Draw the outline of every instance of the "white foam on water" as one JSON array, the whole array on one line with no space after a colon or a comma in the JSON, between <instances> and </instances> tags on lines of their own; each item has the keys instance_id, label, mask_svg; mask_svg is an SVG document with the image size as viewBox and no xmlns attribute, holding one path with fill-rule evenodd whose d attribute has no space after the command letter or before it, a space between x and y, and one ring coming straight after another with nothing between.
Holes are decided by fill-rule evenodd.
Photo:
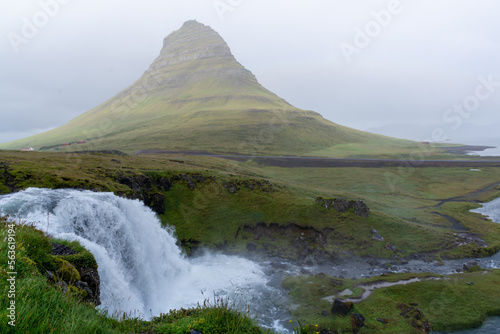
<instances>
[{"instance_id":1,"label":"white foam on water","mask_svg":"<svg viewBox=\"0 0 500 334\"><path fill-rule=\"evenodd\" d=\"M98 270L101 281L101 307L116 315L125 313L147 319L173 309L193 307L215 296L237 300L241 303L261 303L267 300L275 291L267 285L268 280L261 266L255 262L234 256L207 254L198 258L188 259L176 244L176 239L172 229L162 227L160 222L153 212L139 201L120 198L111 193L99 193L64 189L54 190L31 188L24 191L8 195L0 196L0 212L19 218L33 224L42 231L48 231L51 236L70 241L77 240L94 255L98 264Z\"/></svg>"}]
</instances>

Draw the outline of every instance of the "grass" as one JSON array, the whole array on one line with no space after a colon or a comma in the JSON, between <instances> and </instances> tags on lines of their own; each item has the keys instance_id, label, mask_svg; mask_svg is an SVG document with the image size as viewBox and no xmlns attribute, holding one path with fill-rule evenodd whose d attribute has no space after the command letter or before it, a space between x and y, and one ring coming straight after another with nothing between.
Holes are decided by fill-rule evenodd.
<instances>
[{"instance_id":1,"label":"grass","mask_svg":"<svg viewBox=\"0 0 500 334\"><path fill-rule=\"evenodd\" d=\"M185 334L195 329L208 333L220 334L225 333L250 333L255 334L268 332L257 325L254 319L246 312L236 310L227 300L216 299L212 302L206 300L204 304L191 309L174 310L147 321L125 315L112 317L104 311L97 310L90 304L81 301L76 294L66 293L60 288L49 281L44 274L46 270L53 269L50 242L60 242L27 224L15 224L15 237L17 244L15 258L16 285L15 296L8 297L12 292L8 284L2 285L2 298L0 298L0 333L89 333L160 333ZM4 282L12 276L8 267L8 232L10 227L4 217L0 217L0 279ZM11 301L15 301L15 327L8 324ZM78 250L84 249L80 244L64 242Z\"/></svg>"},{"instance_id":2,"label":"grass","mask_svg":"<svg viewBox=\"0 0 500 334\"><path fill-rule=\"evenodd\" d=\"M238 162L214 158L176 155L122 156L103 154L77 154L0 151L0 194L33 186L51 188L75 188L108 191L127 197L151 194L163 195L166 213L159 216L163 223L175 226L177 236L187 251L200 246L236 252L245 251L249 242L256 244L258 250L295 259L305 250L293 246L296 239L306 230L311 236L302 246L314 250L323 250L333 256L407 257L414 253L428 254L432 257L452 258L485 255L500 249L500 225L483 220L481 216L468 211L482 202L500 196L500 187L492 187L485 191L480 190L500 180L500 169L489 167L480 172L471 172L466 168L416 168L405 170L394 168L288 168L266 167L249 162ZM361 218L349 212L343 214L322 207L314 201L318 196L329 198L341 197L364 200L371 209L369 218ZM449 221L433 213L435 212L455 218L472 233L483 239L490 247L486 249L472 245L456 248L459 240ZM123 177L159 179L163 177L173 180L173 186L168 192L154 186L150 189L138 192L116 181ZM193 191L182 179L174 180L181 175L202 175L207 181L197 182ZM386 242L372 240L371 228L379 230ZM269 231L256 240L256 234L262 224ZM387 174L396 175L397 183L388 183ZM319 246L315 240L321 234L327 241ZM233 184L238 190L232 194L227 188ZM396 247L396 253L387 249L388 243ZM458 198L451 202L441 202L449 198Z\"/></svg>"},{"instance_id":3,"label":"grass","mask_svg":"<svg viewBox=\"0 0 500 334\"><path fill-rule=\"evenodd\" d=\"M500 316L500 270L481 271L477 272L442 276L425 273L419 274L397 274L353 281L329 277L325 275L290 277L284 280L283 286L289 290L291 302L300 306L294 312L295 316L302 318L304 323L311 324L319 324L320 328L335 330L339 328L346 332L352 331L349 317L335 316L330 315L331 303L321 299L327 296L334 295L347 288L354 290L356 286L381 281L395 282L416 277L421 278L420 282L377 289L366 300L356 303L351 313L361 313L365 318L365 326L360 333L422 333L412 325L412 318L401 316L402 310L401 305L418 307L423 313L427 321L431 323L433 329L439 331L448 331L479 327L488 316ZM376 319L384 319L388 324L384 324ZM438 279L426 279L432 277Z\"/></svg>"}]
</instances>

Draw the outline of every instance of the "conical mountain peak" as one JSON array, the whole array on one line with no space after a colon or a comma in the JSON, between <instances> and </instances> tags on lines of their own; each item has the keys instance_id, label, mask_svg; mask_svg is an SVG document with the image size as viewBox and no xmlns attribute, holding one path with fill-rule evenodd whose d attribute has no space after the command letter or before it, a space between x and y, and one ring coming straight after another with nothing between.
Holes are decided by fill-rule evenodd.
<instances>
[{"instance_id":1,"label":"conical mountain peak","mask_svg":"<svg viewBox=\"0 0 500 334\"><path fill-rule=\"evenodd\" d=\"M109 100L60 127L39 135L0 145L0 148L20 148L33 147L38 150L90 150L111 149L131 152L150 149L171 150L192 150L218 152L236 152L244 154L277 154L294 155L320 150L338 144L363 142L372 140L374 135L346 128L328 121L315 112L299 110L259 84L254 75L236 60L223 38L211 28L196 21L188 21L166 37L159 55L139 80Z\"/></svg>"},{"instance_id":2,"label":"conical mountain peak","mask_svg":"<svg viewBox=\"0 0 500 334\"><path fill-rule=\"evenodd\" d=\"M199 82L204 79L225 79L232 78L231 82L238 81L250 81L257 82L254 75L237 62L223 38L210 27L193 20L184 23L180 29L168 35L164 40L160 54L150 66L142 79L157 83L153 87L173 88L188 85L194 81Z\"/></svg>"}]
</instances>

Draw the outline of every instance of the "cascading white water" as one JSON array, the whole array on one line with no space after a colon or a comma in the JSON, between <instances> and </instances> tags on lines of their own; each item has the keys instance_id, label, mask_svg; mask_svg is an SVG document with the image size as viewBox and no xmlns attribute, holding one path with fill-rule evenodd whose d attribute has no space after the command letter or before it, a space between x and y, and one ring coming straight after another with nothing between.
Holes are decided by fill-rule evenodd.
<instances>
[{"instance_id":1,"label":"cascading white water","mask_svg":"<svg viewBox=\"0 0 500 334\"><path fill-rule=\"evenodd\" d=\"M31 188L15 194L0 196L0 212L34 223L36 227L55 237L71 241L76 240L93 253L98 263L101 282L101 307L106 308L111 313L125 312L132 315L147 318L166 312L171 309L194 306L214 293L220 296L233 298L235 294L249 298L266 299L272 289L266 285L268 280L259 264L242 258L220 255L206 255L200 258L188 259L182 255L172 231L161 227L160 222L152 211L137 200L129 200L118 197L110 193L96 193L88 191L66 190L54 190ZM49 221L46 213L50 214Z\"/></svg>"}]
</instances>

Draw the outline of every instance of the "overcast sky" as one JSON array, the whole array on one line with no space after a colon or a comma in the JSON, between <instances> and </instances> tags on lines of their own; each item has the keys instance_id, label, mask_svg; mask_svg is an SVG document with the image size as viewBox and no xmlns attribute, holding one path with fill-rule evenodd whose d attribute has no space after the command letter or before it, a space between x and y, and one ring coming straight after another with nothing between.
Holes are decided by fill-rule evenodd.
<instances>
[{"instance_id":1,"label":"overcast sky","mask_svg":"<svg viewBox=\"0 0 500 334\"><path fill-rule=\"evenodd\" d=\"M160 52L164 36L181 27L184 21L194 19L211 26L225 39L238 61L255 74L260 83L297 107L319 112L326 118L337 123L364 130L369 129L393 134L395 124L413 139L431 139L432 129L441 128L450 139L489 137L494 142L500 125L500 0L383 0L174 0L35 0L0 0L0 142L6 142L59 126L110 98L139 78Z\"/></svg>"}]
</instances>

